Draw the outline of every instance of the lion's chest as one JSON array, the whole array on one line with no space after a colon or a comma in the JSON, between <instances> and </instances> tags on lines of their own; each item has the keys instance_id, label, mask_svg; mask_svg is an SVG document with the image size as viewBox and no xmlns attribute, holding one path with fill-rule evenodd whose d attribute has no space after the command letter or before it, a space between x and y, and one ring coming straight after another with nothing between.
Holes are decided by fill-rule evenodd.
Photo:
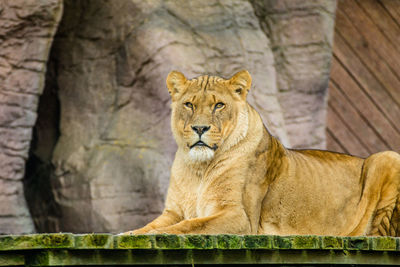
<instances>
[{"instance_id":1,"label":"lion's chest","mask_svg":"<svg viewBox=\"0 0 400 267\"><path fill-rule=\"evenodd\" d=\"M197 211L197 196L193 194L189 194L191 195L186 196L184 200L182 200L182 208L184 215L184 219L198 218Z\"/></svg>"},{"instance_id":2,"label":"lion's chest","mask_svg":"<svg viewBox=\"0 0 400 267\"><path fill-rule=\"evenodd\" d=\"M175 176L173 187L175 189L170 191L174 193L174 203L178 204L177 210L181 211L184 219L190 219L210 216L216 212L220 198L215 195L219 188L215 188L215 181L220 175L216 174L215 170L221 170L221 168L214 167L212 171L207 170L207 166L200 166L188 168L188 166L180 164L183 160L175 161L171 171L174 178Z\"/></svg>"},{"instance_id":3,"label":"lion's chest","mask_svg":"<svg viewBox=\"0 0 400 267\"><path fill-rule=\"evenodd\" d=\"M206 193L204 187L201 183L197 183L192 185L181 198L181 208L184 214L184 219L189 219L209 216L212 211L213 205L207 199Z\"/></svg>"}]
</instances>

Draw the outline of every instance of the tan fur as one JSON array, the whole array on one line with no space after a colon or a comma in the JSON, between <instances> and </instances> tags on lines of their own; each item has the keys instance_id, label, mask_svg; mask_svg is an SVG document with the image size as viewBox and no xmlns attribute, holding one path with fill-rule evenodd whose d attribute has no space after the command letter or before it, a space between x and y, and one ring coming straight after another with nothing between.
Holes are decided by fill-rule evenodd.
<instances>
[{"instance_id":1,"label":"tan fur","mask_svg":"<svg viewBox=\"0 0 400 267\"><path fill-rule=\"evenodd\" d=\"M399 236L398 224L400 219L399 210L400 155L391 151L374 154L365 159L343 154L314 150L295 150L287 149L265 129L258 113L246 102L246 96L251 84L251 77L247 71L241 71L228 80L211 76L202 76L188 81L183 74L174 71L170 73L167 79L167 86L172 98L172 116L171 125L178 147L171 172L171 178L164 211L157 219L142 228L128 233L133 234L159 233L182 234L215 234L220 233L243 234L275 234L280 235L303 234L330 235L388 235ZM201 138L209 147L201 146L189 148L199 140L199 134L193 130L191 126L206 126L211 128L202 134ZM215 108L218 102L226 104L221 108Z\"/></svg>"}]
</instances>

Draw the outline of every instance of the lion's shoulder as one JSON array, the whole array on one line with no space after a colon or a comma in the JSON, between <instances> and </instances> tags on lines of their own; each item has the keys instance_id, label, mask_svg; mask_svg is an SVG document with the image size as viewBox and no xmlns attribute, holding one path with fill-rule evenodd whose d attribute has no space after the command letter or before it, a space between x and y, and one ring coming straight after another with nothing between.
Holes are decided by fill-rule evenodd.
<instances>
[{"instance_id":1,"label":"lion's shoulder","mask_svg":"<svg viewBox=\"0 0 400 267\"><path fill-rule=\"evenodd\" d=\"M317 160L324 161L363 161L364 159L359 157L344 153L331 151L327 150L311 149L287 149L290 151L294 153L294 154L303 155L303 156Z\"/></svg>"}]
</instances>

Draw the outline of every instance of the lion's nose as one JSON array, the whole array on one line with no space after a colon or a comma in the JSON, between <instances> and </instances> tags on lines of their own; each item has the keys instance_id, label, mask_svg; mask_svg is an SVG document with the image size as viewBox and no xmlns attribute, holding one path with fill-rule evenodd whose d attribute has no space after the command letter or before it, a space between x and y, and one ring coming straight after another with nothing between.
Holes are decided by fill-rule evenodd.
<instances>
[{"instance_id":1,"label":"lion's nose","mask_svg":"<svg viewBox=\"0 0 400 267\"><path fill-rule=\"evenodd\" d=\"M193 130L194 131L199 135L200 138L201 136L201 135L210 129L210 126L191 126L191 127Z\"/></svg>"}]
</instances>

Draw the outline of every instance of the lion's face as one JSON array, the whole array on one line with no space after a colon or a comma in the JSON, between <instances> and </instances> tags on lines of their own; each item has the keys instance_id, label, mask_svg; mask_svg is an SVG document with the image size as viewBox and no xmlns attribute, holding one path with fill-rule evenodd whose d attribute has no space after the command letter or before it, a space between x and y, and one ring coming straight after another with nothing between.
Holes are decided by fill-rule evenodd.
<instances>
[{"instance_id":1,"label":"lion's face","mask_svg":"<svg viewBox=\"0 0 400 267\"><path fill-rule=\"evenodd\" d=\"M226 80L218 77L202 76L188 81L180 72L171 72L168 76L167 81L167 85L172 98L172 119L171 124L173 133L179 147L188 153L188 157L193 161L198 161L202 162L211 160L217 150L226 145L228 139L233 135L238 135L243 136L243 131L248 129L243 125L243 112L246 102L246 96L251 84L251 78L247 71L243 71L238 73L229 80ZM246 128L234 130L239 127Z\"/></svg>"}]
</instances>

